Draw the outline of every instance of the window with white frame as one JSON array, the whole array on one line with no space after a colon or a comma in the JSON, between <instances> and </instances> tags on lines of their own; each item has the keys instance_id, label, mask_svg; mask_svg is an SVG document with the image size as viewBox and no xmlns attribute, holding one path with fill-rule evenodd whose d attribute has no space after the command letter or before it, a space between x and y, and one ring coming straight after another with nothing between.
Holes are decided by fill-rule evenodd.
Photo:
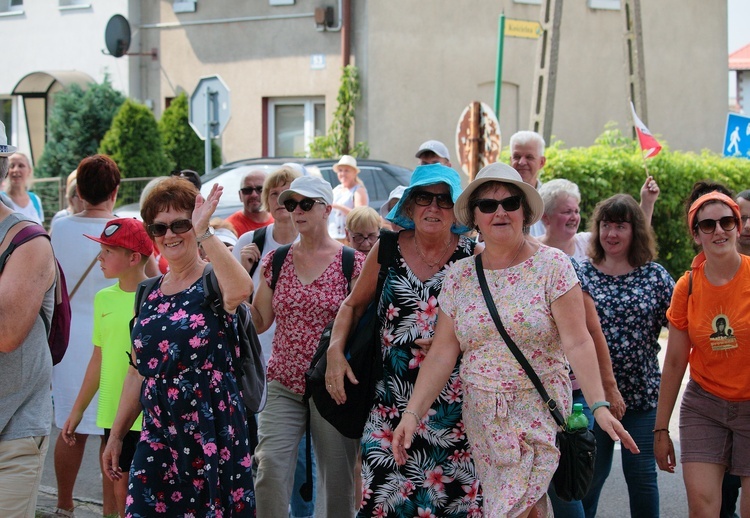
<instances>
[{"instance_id":1,"label":"window with white frame","mask_svg":"<svg viewBox=\"0 0 750 518\"><path fill-rule=\"evenodd\" d=\"M91 7L91 0L58 0L58 5L60 9L82 9Z\"/></svg>"},{"instance_id":2,"label":"window with white frame","mask_svg":"<svg viewBox=\"0 0 750 518\"><path fill-rule=\"evenodd\" d=\"M0 13L17 14L23 14L23 0L0 0Z\"/></svg>"},{"instance_id":3,"label":"window with white frame","mask_svg":"<svg viewBox=\"0 0 750 518\"><path fill-rule=\"evenodd\" d=\"M268 105L268 150L269 156L306 156L308 148L314 137L325 135L326 126L325 117L325 102L323 97L318 98L282 98L270 99Z\"/></svg>"}]
</instances>

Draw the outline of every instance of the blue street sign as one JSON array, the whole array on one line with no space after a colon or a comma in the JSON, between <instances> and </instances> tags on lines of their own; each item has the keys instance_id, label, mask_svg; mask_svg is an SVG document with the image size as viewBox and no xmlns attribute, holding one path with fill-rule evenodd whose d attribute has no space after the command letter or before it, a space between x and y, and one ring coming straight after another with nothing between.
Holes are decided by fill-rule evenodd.
<instances>
[{"instance_id":1,"label":"blue street sign","mask_svg":"<svg viewBox=\"0 0 750 518\"><path fill-rule=\"evenodd\" d=\"M728 115L723 150L723 155L729 157L734 157L750 159L750 117L731 113Z\"/></svg>"}]
</instances>

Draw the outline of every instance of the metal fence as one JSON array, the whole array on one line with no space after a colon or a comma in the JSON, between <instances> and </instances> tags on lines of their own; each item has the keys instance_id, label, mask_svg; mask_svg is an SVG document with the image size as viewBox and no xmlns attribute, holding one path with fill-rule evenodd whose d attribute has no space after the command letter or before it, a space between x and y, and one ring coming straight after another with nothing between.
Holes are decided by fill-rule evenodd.
<instances>
[{"instance_id":1,"label":"metal fence","mask_svg":"<svg viewBox=\"0 0 750 518\"><path fill-rule=\"evenodd\" d=\"M31 189L41 199L45 216L45 226L48 226L52 218L58 211L67 207L66 194L66 178L42 178L33 180L33 185ZM142 178L122 178L121 182L116 206L120 206L138 202L143 188L153 177L146 177Z\"/></svg>"}]
</instances>

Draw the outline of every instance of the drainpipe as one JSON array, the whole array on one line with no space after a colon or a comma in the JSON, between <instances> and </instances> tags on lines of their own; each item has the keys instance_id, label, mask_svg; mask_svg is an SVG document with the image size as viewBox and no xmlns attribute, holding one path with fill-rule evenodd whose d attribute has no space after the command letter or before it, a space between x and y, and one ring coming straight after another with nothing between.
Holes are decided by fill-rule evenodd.
<instances>
[{"instance_id":1,"label":"drainpipe","mask_svg":"<svg viewBox=\"0 0 750 518\"><path fill-rule=\"evenodd\" d=\"M339 11L341 14L341 19L340 24L341 28L342 54L342 66L345 67L350 64L350 59L351 25L350 21L351 11L351 0L339 0Z\"/></svg>"}]
</instances>

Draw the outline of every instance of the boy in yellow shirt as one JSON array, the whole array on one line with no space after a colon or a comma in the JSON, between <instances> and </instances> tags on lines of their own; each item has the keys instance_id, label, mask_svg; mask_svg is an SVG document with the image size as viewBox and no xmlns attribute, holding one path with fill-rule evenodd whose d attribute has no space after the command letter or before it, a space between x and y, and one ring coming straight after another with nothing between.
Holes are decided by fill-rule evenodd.
<instances>
[{"instance_id":1,"label":"boy in yellow shirt","mask_svg":"<svg viewBox=\"0 0 750 518\"><path fill-rule=\"evenodd\" d=\"M93 352L80 390L68 419L64 425L61 435L68 444L75 443L75 431L84 413L98 389L97 426L104 428L101 451L106 444L118 407L124 381L128 368L128 355L132 348L129 325L134 313L135 292L139 283L146 279L145 266L153 252L153 243L139 220L129 218L121 218L108 221L100 237L85 236L101 244L101 251L98 258L105 278L119 280L115 284L98 292L94 300ZM103 512L105 516L116 513L124 517L128 480L126 476L116 483L103 473ZM137 442L140 437L141 419L138 419L124 440L120 463L122 470L128 473Z\"/></svg>"}]
</instances>

